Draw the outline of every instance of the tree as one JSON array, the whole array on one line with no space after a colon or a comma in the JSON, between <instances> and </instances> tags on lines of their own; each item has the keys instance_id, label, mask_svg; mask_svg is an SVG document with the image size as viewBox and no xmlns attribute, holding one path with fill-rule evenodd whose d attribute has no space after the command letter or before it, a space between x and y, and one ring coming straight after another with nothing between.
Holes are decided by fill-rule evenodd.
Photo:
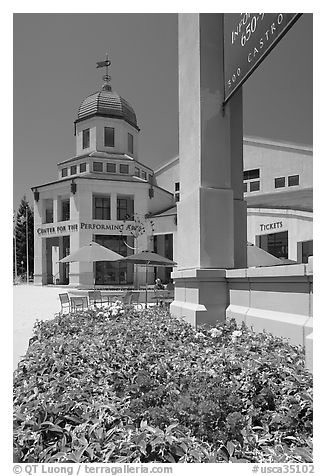
<instances>
[{"instance_id":1,"label":"tree","mask_svg":"<svg viewBox=\"0 0 326 476\"><path fill-rule=\"evenodd\" d=\"M154 229L154 221L149 217L151 216L146 215L142 217L137 214L133 215L134 216L126 215L124 220L125 225L127 221L133 221L134 223L133 227L130 228L130 233L133 237L135 241L135 246L133 247L129 245L123 240L126 246L131 249L136 253L139 252L138 246L138 238L142 235L146 233L153 235ZM121 237L124 232L120 231Z\"/></svg>"},{"instance_id":2,"label":"tree","mask_svg":"<svg viewBox=\"0 0 326 476\"><path fill-rule=\"evenodd\" d=\"M131 246L124 240L122 231L120 231L121 237L126 247L133 250L134 254L139 252L139 245L138 240L140 236L146 233L152 237L154 230L154 222L148 214L143 217L139 216L137 213L133 215L126 215L124 221L125 225L127 221L132 221L134 222L133 226L129 230L131 235L134 239L134 245L136 246ZM135 273L135 285L136 289L139 286L138 281L138 269L136 264Z\"/></svg>"},{"instance_id":3,"label":"tree","mask_svg":"<svg viewBox=\"0 0 326 476\"><path fill-rule=\"evenodd\" d=\"M21 201L19 208L15 215L14 226L14 233L16 240L16 252L17 268L18 274L26 273L27 267L26 232L28 230L28 253L29 275L33 274L34 268L34 219L33 212L25 196L24 196ZM27 218L27 230L26 229L26 216ZM22 260L24 264L21 264Z\"/></svg>"}]
</instances>

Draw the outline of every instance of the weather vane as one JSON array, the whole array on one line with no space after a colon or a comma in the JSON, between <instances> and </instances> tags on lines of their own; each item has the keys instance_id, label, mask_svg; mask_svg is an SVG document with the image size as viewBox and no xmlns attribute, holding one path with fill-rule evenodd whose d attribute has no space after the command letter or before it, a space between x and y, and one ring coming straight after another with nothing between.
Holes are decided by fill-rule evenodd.
<instances>
[{"instance_id":1,"label":"weather vane","mask_svg":"<svg viewBox=\"0 0 326 476\"><path fill-rule=\"evenodd\" d=\"M112 91L111 90L111 86L109 83L111 79L111 75L110 77L108 73L108 68L111 64L111 62L108 57L108 53L106 53L106 60L104 61L97 62L97 68L101 68L105 67L106 69L106 73L102 78L105 82L105 83L102 88L106 90Z\"/></svg>"}]
</instances>

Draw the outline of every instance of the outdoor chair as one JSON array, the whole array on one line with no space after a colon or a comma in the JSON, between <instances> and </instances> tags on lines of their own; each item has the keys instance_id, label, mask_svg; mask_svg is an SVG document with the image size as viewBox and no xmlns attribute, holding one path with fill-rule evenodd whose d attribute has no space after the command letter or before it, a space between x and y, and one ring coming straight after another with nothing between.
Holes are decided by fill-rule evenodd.
<instances>
[{"instance_id":1,"label":"outdoor chair","mask_svg":"<svg viewBox=\"0 0 326 476\"><path fill-rule=\"evenodd\" d=\"M140 307L142 308L142 306L139 302L139 299L140 293L137 292L137 293L131 291L127 291L121 298L121 301L124 306L131 308L136 308L136 309Z\"/></svg>"},{"instance_id":2,"label":"outdoor chair","mask_svg":"<svg viewBox=\"0 0 326 476\"><path fill-rule=\"evenodd\" d=\"M157 306L158 305L163 306L163 305L165 298L165 294L164 290L159 289L154 289L154 298L153 298L155 301Z\"/></svg>"},{"instance_id":3,"label":"outdoor chair","mask_svg":"<svg viewBox=\"0 0 326 476\"><path fill-rule=\"evenodd\" d=\"M89 305L93 305L96 306L96 304L100 304L101 306L104 304L109 304L110 300L109 301L109 296L103 296L101 292L102 291L89 291L88 293Z\"/></svg>"},{"instance_id":4,"label":"outdoor chair","mask_svg":"<svg viewBox=\"0 0 326 476\"><path fill-rule=\"evenodd\" d=\"M140 293L138 292L132 292L131 299L131 303L130 303L134 308L138 309L142 309L143 307L141 303L139 303L140 295Z\"/></svg>"},{"instance_id":5,"label":"outdoor chair","mask_svg":"<svg viewBox=\"0 0 326 476\"><path fill-rule=\"evenodd\" d=\"M172 290L154 290L154 298L152 298L156 301L156 305L158 305L162 306L170 304L173 301L174 297L174 291Z\"/></svg>"},{"instance_id":6,"label":"outdoor chair","mask_svg":"<svg viewBox=\"0 0 326 476\"><path fill-rule=\"evenodd\" d=\"M64 307L67 306L68 306L68 311L71 312L71 306L68 293L61 293L63 294L59 294L60 303L61 305L61 309L60 314L63 314Z\"/></svg>"},{"instance_id":7,"label":"outdoor chair","mask_svg":"<svg viewBox=\"0 0 326 476\"><path fill-rule=\"evenodd\" d=\"M88 300L86 296L78 296L76 297L71 297L70 300L71 308L72 312L75 312L79 309L83 310L88 308Z\"/></svg>"}]
</instances>

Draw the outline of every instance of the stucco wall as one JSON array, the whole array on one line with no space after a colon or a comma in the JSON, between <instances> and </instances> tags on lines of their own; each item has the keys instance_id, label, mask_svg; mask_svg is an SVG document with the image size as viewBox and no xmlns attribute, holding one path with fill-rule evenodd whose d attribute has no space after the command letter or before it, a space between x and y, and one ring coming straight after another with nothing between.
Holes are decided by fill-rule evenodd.
<instances>
[{"instance_id":1,"label":"stucco wall","mask_svg":"<svg viewBox=\"0 0 326 476\"><path fill-rule=\"evenodd\" d=\"M309 212L281 209L261 209L247 208L247 233L248 241L254 244L258 245L258 236L288 231L288 258L296 261L299 259L297 243L313 239L313 214Z\"/></svg>"},{"instance_id":2,"label":"stucco wall","mask_svg":"<svg viewBox=\"0 0 326 476\"><path fill-rule=\"evenodd\" d=\"M226 310L226 319L234 318L238 324L244 323L255 331L260 332L266 331L278 336L287 338L294 345L306 347L308 355L306 365L312 370L312 333L313 325L312 316L313 284L312 257L308 264L268 267L270 268L251 268L239 270L226 270L226 276L229 294L229 304Z\"/></svg>"},{"instance_id":3,"label":"stucco wall","mask_svg":"<svg viewBox=\"0 0 326 476\"><path fill-rule=\"evenodd\" d=\"M244 162L244 170L248 170L260 168L260 190L256 192L251 192L247 195L266 193L272 193L282 192L289 187L275 189L274 179L280 177L285 177L287 182L287 177L293 175L299 175L300 184L289 188L292 190L303 188L311 188L313 183L312 149L308 147L298 146L291 144L285 144L262 140L245 138L243 146Z\"/></svg>"}]
</instances>

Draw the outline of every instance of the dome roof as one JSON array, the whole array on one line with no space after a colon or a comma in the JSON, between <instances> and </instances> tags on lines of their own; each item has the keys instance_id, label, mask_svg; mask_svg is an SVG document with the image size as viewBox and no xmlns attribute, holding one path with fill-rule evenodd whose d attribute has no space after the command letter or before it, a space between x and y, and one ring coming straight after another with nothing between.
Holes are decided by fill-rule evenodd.
<instances>
[{"instance_id":1,"label":"dome roof","mask_svg":"<svg viewBox=\"0 0 326 476\"><path fill-rule=\"evenodd\" d=\"M87 118L95 116L110 117L124 120L134 127L139 131L136 115L133 109L127 101L118 94L109 88L103 89L91 95L84 99L79 108L77 122L79 122Z\"/></svg>"}]
</instances>

